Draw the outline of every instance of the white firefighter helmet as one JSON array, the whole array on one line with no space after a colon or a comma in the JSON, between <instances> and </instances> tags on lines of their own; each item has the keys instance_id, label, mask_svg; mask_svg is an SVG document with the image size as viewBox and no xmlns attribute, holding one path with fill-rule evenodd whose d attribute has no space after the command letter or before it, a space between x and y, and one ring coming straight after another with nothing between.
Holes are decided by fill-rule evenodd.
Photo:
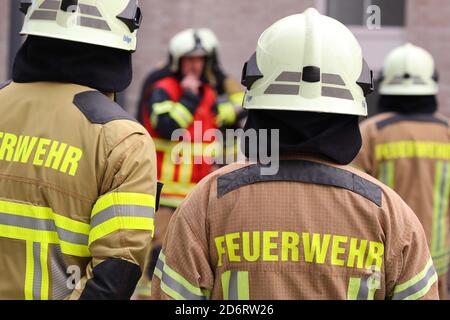
<instances>
[{"instance_id":1,"label":"white firefighter helmet","mask_svg":"<svg viewBox=\"0 0 450 320\"><path fill-rule=\"evenodd\" d=\"M216 36L210 29L204 28L195 29L189 28L178 33L170 39L169 49L171 61L171 69L174 71L178 70L180 58L188 56L203 56L209 58L214 54L218 47L218 41Z\"/></svg>"},{"instance_id":2,"label":"white firefighter helmet","mask_svg":"<svg viewBox=\"0 0 450 320\"><path fill-rule=\"evenodd\" d=\"M125 50L132 51L136 49L136 38L137 30L140 26L142 17L140 9L138 4L138 0L86 0L20 0L20 10L26 15L21 34L48 37L109 47Z\"/></svg>"},{"instance_id":3,"label":"white firefighter helmet","mask_svg":"<svg viewBox=\"0 0 450 320\"><path fill-rule=\"evenodd\" d=\"M262 109L319 112L367 116L367 108L365 96L373 91L373 83L372 72L363 58L361 47L349 29L336 20L320 14L317 10L310 8L303 13L289 16L280 20L265 30L258 40L256 52L245 65L242 76L242 84L247 87L246 95L243 106L247 109Z\"/></svg>"},{"instance_id":4,"label":"white firefighter helmet","mask_svg":"<svg viewBox=\"0 0 450 320\"><path fill-rule=\"evenodd\" d=\"M431 54L422 48L407 43L391 51L385 59L382 74L382 79L379 91L381 95L411 95L415 96L426 95L436 95L438 92L438 76L433 58Z\"/></svg>"}]
</instances>

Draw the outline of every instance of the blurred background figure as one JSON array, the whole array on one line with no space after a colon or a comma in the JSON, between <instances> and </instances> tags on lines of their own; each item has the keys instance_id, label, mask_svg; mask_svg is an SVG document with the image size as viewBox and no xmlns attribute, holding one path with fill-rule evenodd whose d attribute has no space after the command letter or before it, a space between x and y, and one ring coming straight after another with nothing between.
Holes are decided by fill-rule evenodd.
<instances>
[{"instance_id":1,"label":"blurred background figure","mask_svg":"<svg viewBox=\"0 0 450 320\"><path fill-rule=\"evenodd\" d=\"M204 68L204 79L215 91L217 98L217 122L220 129L225 130L228 128L241 128L247 112L241 107L244 94L243 88L240 83L226 73L222 68L219 57L219 41L213 31L207 28L199 28L197 29L188 29L184 31L190 33L195 32L204 47L207 58ZM151 71L145 80L142 89L137 109L137 118L143 125L145 122L144 118L146 115L147 103L155 83L165 77L172 75L178 67L175 63L177 47L178 43L172 39L172 45L169 51L167 62L156 67L156 69ZM229 153L235 154L237 151L237 144L227 141L223 141L228 144L224 144L224 158Z\"/></svg>"},{"instance_id":2,"label":"blurred background figure","mask_svg":"<svg viewBox=\"0 0 450 320\"><path fill-rule=\"evenodd\" d=\"M213 31L207 28L200 28L195 31L207 51L209 57L205 75L208 82L213 88L221 101L218 108L227 108L227 104L231 103L235 113L241 117L245 113L241 107L244 92L242 86L235 80L226 74L220 63L219 56L219 42ZM142 112L145 107L148 94L155 82L163 78L171 75L174 56L169 52L168 61L163 65L150 72L144 83L138 105L138 112L137 117L142 123ZM219 120L225 125L233 125L237 122L233 120L234 115Z\"/></svg>"},{"instance_id":3,"label":"blurred background figure","mask_svg":"<svg viewBox=\"0 0 450 320\"><path fill-rule=\"evenodd\" d=\"M203 150L216 141L202 137L198 138L197 134L203 135L208 129L216 129L234 125L237 121L243 95L240 85L233 80L226 77L219 67L217 54L218 42L214 34L209 29L187 29L173 36L169 45L169 57L167 65L151 73L148 78L143 89L138 118L154 139L157 151L158 171L158 177L164 185L160 200L161 208L157 215L155 225L155 240L151 256L156 255L162 243L168 223L173 212L197 183L214 169L213 164L204 162L203 157L210 158L214 155L204 154ZM183 158L183 163L174 163L173 152L179 142L172 140L172 134L180 129L186 130L184 136L191 138L193 155L179 154L180 159ZM150 279L155 260L151 259L147 275ZM146 280L140 290L141 296L146 294ZM194 148L194 144L203 146L198 149Z\"/></svg>"},{"instance_id":4,"label":"blurred background figure","mask_svg":"<svg viewBox=\"0 0 450 320\"><path fill-rule=\"evenodd\" d=\"M448 217L449 213L450 181L450 148L449 119L437 113L438 75L433 58L426 50L408 43L393 50L387 57L384 64L379 90L380 96L378 108L381 114L362 123L363 148L355 162L356 166L377 178L393 189L404 199L417 215L426 232L430 249L439 278L440 299L446 299L448 289L447 276L450 250Z\"/></svg>"}]
</instances>

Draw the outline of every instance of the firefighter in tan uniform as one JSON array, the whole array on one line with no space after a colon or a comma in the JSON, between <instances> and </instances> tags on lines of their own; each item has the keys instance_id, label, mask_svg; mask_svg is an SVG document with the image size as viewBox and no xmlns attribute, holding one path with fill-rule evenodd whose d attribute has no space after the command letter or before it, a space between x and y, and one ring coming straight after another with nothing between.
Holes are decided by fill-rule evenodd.
<instances>
[{"instance_id":1,"label":"firefighter in tan uniform","mask_svg":"<svg viewBox=\"0 0 450 320\"><path fill-rule=\"evenodd\" d=\"M371 177L346 165L352 161L361 145L357 116L367 116L365 97L372 89L372 73L364 61L359 44L348 29L334 19L321 15L314 9L309 9L302 14L293 15L276 22L261 35L256 51L243 68L243 82L248 90L243 104L249 111L246 129L279 129L281 155L278 172L269 176L267 167L252 161L227 166L204 178L177 210L171 222L155 272L152 295L157 299L437 299L437 277L420 223L415 215L397 194ZM253 151L245 149L251 157Z\"/></svg>"},{"instance_id":2,"label":"firefighter in tan uniform","mask_svg":"<svg viewBox=\"0 0 450 320\"><path fill-rule=\"evenodd\" d=\"M112 1L102 0L62 1L21 1L21 9L26 15L22 33L29 36L16 56L12 81L3 84L0 93L0 237L0 299L129 299L140 276L153 232L156 190L156 162L154 145L145 129L129 116L113 101L114 93L124 90L131 82L131 53L136 48L136 30L139 26L141 16L137 1L121 0Z\"/></svg>"},{"instance_id":3,"label":"firefighter in tan uniform","mask_svg":"<svg viewBox=\"0 0 450 320\"><path fill-rule=\"evenodd\" d=\"M450 162L450 138L449 119L436 113L437 109L436 96L438 92L437 74L432 56L423 49L411 44L406 44L391 51L385 61L380 91L379 109L382 113L362 123L361 127L363 146L359 155L354 162L356 166L383 182L397 192L414 211L423 225L439 279L439 291L441 299L446 299L448 291L447 278L450 252L449 233Z\"/></svg>"},{"instance_id":4,"label":"firefighter in tan uniform","mask_svg":"<svg viewBox=\"0 0 450 320\"><path fill-rule=\"evenodd\" d=\"M169 44L170 60L167 71L161 70L157 79L146 88L140 110L140 121L154 139L157 154L158 172L158 177L164 184L161 196L161 207L155 218L155 233L147 270L138 288L139 298L148 298L150 294L151 280L153 272L162 243L166 234L168 224L176 208L199 181L215 169L214 163L208 164L204 162L194 163L196 158L217 156L222 150L213 155L202 151L216 144L213 139L207 137L207 132L216 129L222 129L236 123L237 115L236 109L242 110L241 104L243 97L242 91L239 104L228 101L218 102L219 88L212 80L217 78L210 75L217 62L212 63L218 58L216 53L217 39L208 29L186 29L173 36ZM188 132L184 137L190 137L191 141L187 142L187 148L192 150L192 160L182 164L176 164L172 156L178 142L171 141L173 135L182 129ZM201 135L195 132L198 127Z\"/></svg>"}]
</instances>

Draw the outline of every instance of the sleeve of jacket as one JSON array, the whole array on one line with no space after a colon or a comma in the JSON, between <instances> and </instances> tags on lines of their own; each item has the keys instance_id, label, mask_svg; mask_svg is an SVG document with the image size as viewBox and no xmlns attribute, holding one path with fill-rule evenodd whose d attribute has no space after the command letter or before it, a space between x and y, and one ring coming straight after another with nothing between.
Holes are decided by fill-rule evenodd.
<instances>
[{"instance_id":1,"label":"sleeve of jacket","mask_svg":"<svg viewBox=\"0 0 450 320\"><path fill-rule=\"evenodd\" d=\"M227 99L223 99L217 104L216 111L217 115L216 120L216 124L219 128L222 127L228 127L233 126L240 117L238 116L245 111L242 107L244 96L244 92L241 85L236 81L232 78L228 77L224 81L224 91Z\"/></svg>"},{"instance_id":2,"label":"sleeve of jacket","mask_svg":"<svg viewBox=\"0 0 450 320\"><path fill-rule=\"evenodd\" d=\"M161 300L206 300L210 298L212 289L214 282L214 275L209 262L209 253L205 219L206 215L206 210L205 205L208 192L199 188L192 192L175 213L169 224L168 231L155 269L152 286L152 299Z\"/></svg>"},{"instance_id":3,"label":"sleeve of jacket","mask_svg":"<svg viewBox=\"0 0 450 320\"><path fill-rule=\"evenodd\" d=\"M120 129L112 127L108 130L104 130L108 153L104 164L106 169L103 173L100 196L92 207L89 240L89 249L91 253L92 259L87 268L85 277L80 281L79 288L73 293L71 298L90 299L126 299L130 298L141 275L153 234L154 224L156 185L156 158L154 145L149 136L142 127L141 133L137 130L125 137L116 133ZM129 121L123 126L131 126L131 132L136 124ZM115 139L108 139L107 135L115 136Z\"/></svg>"},{"instance_id":4,"label":"sleeve of jacket","mask_svg":"<svg viewBox=\"0 0 450 320\"><path fill-rule=\"evenodd\" d=\"M170 139L173 131L180 128L184 129L190 126L194 120L194 114L201 100L195 94L188 92L184 92L182 96L178 102L171 100L169 94L162 88L155 87L149 99L148 104L150 119L152 126L162 138Z\"/></svg>"},{"instance_id":5,"label":"sleeve of jacket","mask_svg":"<svg viewBox=\"0 0 450 320\"><path fill-rule=\"evenodd\" d=\"M439 298L437 279L437 275L428 247L426 236L421 224L411 209L404 204L403 212L407 211L406 219L399 222L397 230L391 230L398 235L392 246L392 252L388 252L387 263L388 281L390 284L390 293L388 293L388 298L396 300L408 300L431 299L438 300ZM401 209L394 214L401 215Z\"/></svg>"},{"instance_id":6,"label":"sleeve of jacket","mask_svg":"<svg viewBox=\"0 0 450 320\"><path fill-rule=\"evenodd\" d=\"M360 128L362 139L362 145L361 149L359 153L353 162L352 165L358 169L363 171L375 177L376 172L375 145L376 127L369 121L365 121L361 124Z\"/></svg>"}]
</instances>

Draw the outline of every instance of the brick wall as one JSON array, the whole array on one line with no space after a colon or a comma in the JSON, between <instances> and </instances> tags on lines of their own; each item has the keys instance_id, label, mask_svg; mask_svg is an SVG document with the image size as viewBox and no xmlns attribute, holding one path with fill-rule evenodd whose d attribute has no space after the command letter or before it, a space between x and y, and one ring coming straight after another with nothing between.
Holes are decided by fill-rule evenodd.
<instances>
[{"instance_id":1,"label":"brick wall","mask_svg":"<svg viewBox=\"0 0 450 320\"><path fill-rule=\"evenodd\" d=\"M434 56L440 75L440 90L439 99L441 112L450 116L450 1L446 0L409 0L407 8L407 40L425 48Z\"/></svg>"}]
</instances>

